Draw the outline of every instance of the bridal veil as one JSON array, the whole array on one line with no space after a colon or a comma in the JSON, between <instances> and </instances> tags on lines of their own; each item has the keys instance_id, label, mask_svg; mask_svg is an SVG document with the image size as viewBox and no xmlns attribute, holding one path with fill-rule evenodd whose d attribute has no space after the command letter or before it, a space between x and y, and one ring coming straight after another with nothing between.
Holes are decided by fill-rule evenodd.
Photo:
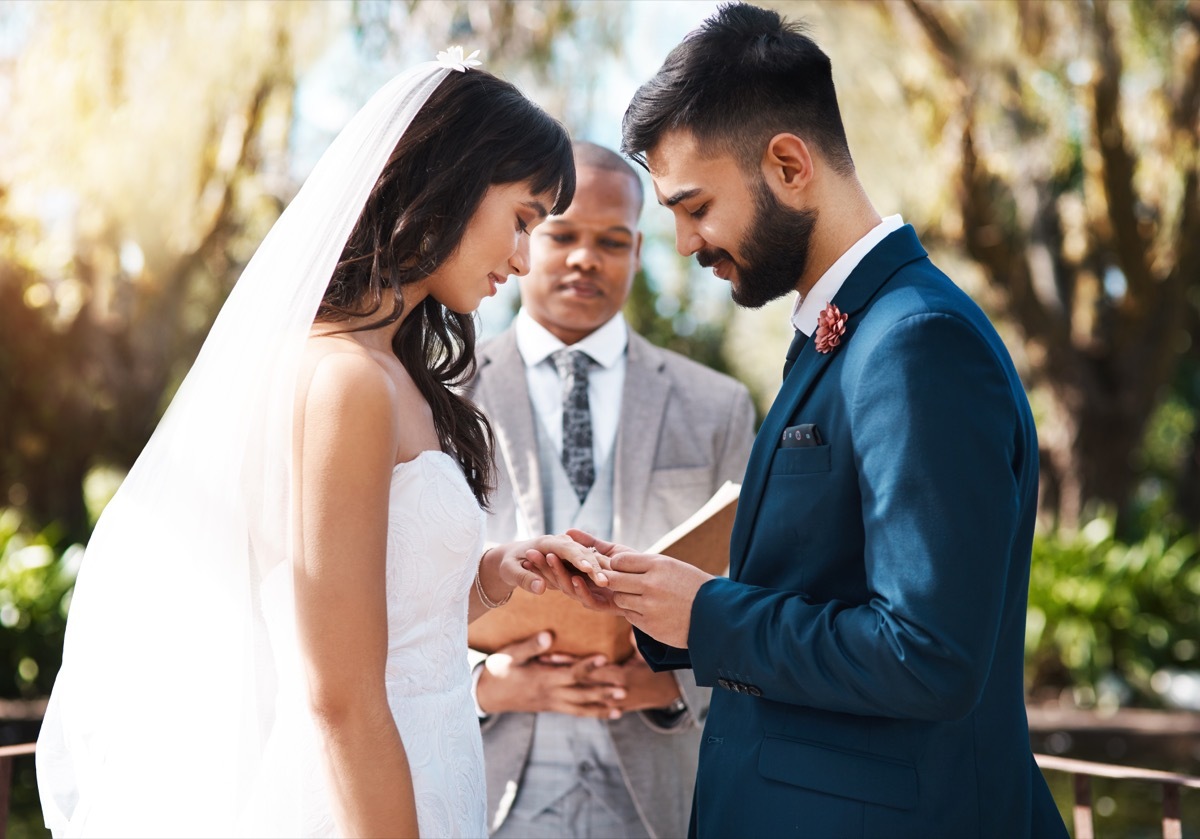
<instances>
[{"instance_id":1,"label":"bridal veil","mask_svg":"<svg viewBox=\"0 0 1200 839\"><path fill-rule=\"evenodd\" d=\"M274 823L254 814L265 748L276 722L275 645L296 640L267 635L260 588L270 571L289 557L292 528L290 506L293 397L304 342L344 244L391 152L422 105L451 70L432 61L401 74L379 90L338 136L261 245L234 287L194 364L157 429L98 523L85 555L71 604L63 659L38 742L36 760L43 814L54 835L229 836L260 830L287 835L287 813Z\"/></svg>"}]
</instances>

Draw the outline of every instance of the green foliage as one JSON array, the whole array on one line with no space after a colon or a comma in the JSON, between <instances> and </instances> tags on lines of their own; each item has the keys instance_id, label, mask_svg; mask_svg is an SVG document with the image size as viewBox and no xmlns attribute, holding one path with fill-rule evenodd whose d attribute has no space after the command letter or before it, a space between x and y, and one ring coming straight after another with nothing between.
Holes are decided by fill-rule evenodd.
<instances>
[{"instance_id":1,"label":"green foliage","mask_svg":"<svg viewBox=\"0 0 1200 839\"><path fill-rule=\"evenodd\" d=\"M64 546L56 528L51 527L34 534L29 532L17 511L10 508L0 510L0 698L34 698L48 695L61 663L67 611L83 548L77 544Z\"/></svg>"},{"instance_id":2,"label":"green foliage","mask_svg":"<svg viewBox=\"0 0 1200 839\"><path fill-rule=\"evenodd\" d=\"M1184 527L1188 521L1195 521L1200 511L1189 508L1188 494L1196 488L1188 485L1197 478L1189 469L1189 461L1194 459L1197 436L1197 404L1193 404L1183 384L1184 377L1181 369L1180 383L1152 415L1135 463L1138 480L1125 528L1129 534L1136 535L1166 526Z\"/></svg>"},{"instance_id":3,"label":"green foliage","mask_svg":"<svg viewBox=\"0 0 1200 839\"><path fill-rule=\"evenodd\" d=\"M1197 668L1200 626L1200 552L1195 534L1175 535L1162 528L1128 544L1115 538L1113 517L1106 515L1094 519L1078 532L1041 534L1035 537L1027 621L1026 657L1033 694L1047 688L1077 687L1085 697L1089 688L1115 676L1132 689L1138 704L1155 704L1156 696L1150 684L1154 673L1164 668Z\"/></svg>"},{"instance_id":4,"label":"green foliage","mask_svg":"<svg viewBox=\"0 0 1200 839\"><path fill-rule=\"evenodd\" d=\"M729 316L719 321L697 319L693 313L692 301L685 287L682 299L669 298L659 293L650 283L644 270L638 270L624 308L624 313L632 329L656 345L675 351L722 373L731 373L729 365L724 355L724 338Z\"/></svg>"},{"instance_id":5,"label":"green foliage","mask_svg":"<svg viewBox=\"0 0 1200 839\"><path fill-rule=\"evenodd\" d=\"M46 829L41 809L37 784L35 760L33 755L19 757L14 761L8 826L8 839L50 839L51 833Z\"/></svg>"}]
</instances>

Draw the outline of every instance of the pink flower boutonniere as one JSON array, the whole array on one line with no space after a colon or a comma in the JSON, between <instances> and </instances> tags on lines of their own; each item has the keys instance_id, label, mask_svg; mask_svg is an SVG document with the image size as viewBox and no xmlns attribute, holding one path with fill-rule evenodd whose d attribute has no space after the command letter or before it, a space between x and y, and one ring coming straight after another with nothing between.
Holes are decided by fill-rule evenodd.
<instances>
[{"instance_id":1,"label":"pink flower boutonniere","mask_svg":"<svg viewBox=\"0 0 1200 839\"><path fill-rule=\"evenodd\" d=\"M826 307L818 315L818 323L814 342L816 351L822 353L829 353L840 344L845 332L848 315L841 312L837 306L827 302Z\"/></svg>"}]
</instances>

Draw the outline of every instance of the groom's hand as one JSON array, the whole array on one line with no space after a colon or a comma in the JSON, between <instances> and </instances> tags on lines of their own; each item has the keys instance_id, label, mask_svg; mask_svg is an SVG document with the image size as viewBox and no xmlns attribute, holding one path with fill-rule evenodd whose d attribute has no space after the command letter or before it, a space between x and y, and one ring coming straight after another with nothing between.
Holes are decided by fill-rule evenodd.
<instances>
[{"instance_id":1,"label":"groom's hand","mask_svg":"<svg viewBox=\"0 0 1200 839\"><path fill-rule=\"evenodd\" d=\"M630 623L661 642L679 648L686 648L692 605L699 588L714 576L687 563L666 556L637 553L623 546L601 541L581 531L569 530L567 535L583 544L594 546L603 556L604 580L602 585L576 574L571 581L573 597L586 605L600 597L620 611Z\"/></svg>"},{"instance_id":2,"label":"groom's hand","mask_svg":"<svg viewBox=\"0 0 1200 839\"><path fill-rule=\"evenodd\" d=\"M615 719L621 717L621 711L616 705L627 697L626 688L594 676L594 672L608 664L604 656L571 656L559 653L547 655L552 639L551 632L546 631L504 647L485 659L476 690L476 699L481 710L488 714L550 711L584 717Z\"/></svg>"}]
</instances>

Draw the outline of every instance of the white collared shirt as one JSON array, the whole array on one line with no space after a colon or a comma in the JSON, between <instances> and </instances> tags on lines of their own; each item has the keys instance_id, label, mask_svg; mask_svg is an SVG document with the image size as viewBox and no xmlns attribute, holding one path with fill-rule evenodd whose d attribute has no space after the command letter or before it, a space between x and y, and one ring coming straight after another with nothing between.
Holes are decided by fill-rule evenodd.
<instances>
[{"instance_id":1,"label":"white collared shirt","mask_svg":"<svg viewBox=\"0 0 1200 839\"><path fill-rule=\"evenodd\" d=\"M900 214L885 217L838 258L805 295L796 299L790 318L792 327L810 336L816 331L819 314L834 297L849 276L862 259L886 237L902 227L904 223Z\"/></svg>"},{"instance_id":2,"label":"white collared shirt","mask_svg":"<svg viewBox=\"0 0 1200 839\"><path fill-rule=\"evenodd\" d=\"M610 455L616 439L626 370L627 324L622 314L618 313L601 327L569 348L586 352L598 364L589 371L588 397L592 417L593 451L597 472ZM517 314L514 327L518 350L526 366L526 376L533 410L542 423L556 452L562 452L562 387L559 375L550 356L567 345L539 324L522 308Z\"/></svg>"}]
</instances>

